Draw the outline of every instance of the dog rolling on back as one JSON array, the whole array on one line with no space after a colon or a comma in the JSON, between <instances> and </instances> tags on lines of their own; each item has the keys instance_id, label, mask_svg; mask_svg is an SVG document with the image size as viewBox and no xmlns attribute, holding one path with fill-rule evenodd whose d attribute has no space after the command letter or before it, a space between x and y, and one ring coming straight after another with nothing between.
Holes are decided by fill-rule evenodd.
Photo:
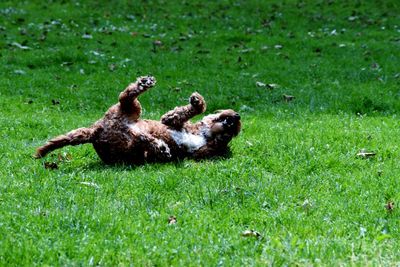
<instances>
[{"instance_id":1,"label":"dog rolling on back","mask_svg":"<svg viewBox=\"0 0 400 267\"><path fill-rule=\"evenodd\" d=\"M229 108L207 116L197 123L191 123L190 119L206 111L206 104L202 96L195 92L190 97L189 104L175 108L162 116L160 121L140 119L141 107L137 97L142 93L154 86L156 82L153 76L138 77L136 82L132 83L120 94L118 103L114 105L105 113L104 117L87 128L79 128L49 140L46 144L38 148L35 155L36 158L42 158L52 151L70 145L92 143L99 157L107 164L117 163L140 164L147 162L158 162L169 161L181 158L189 157L197 159L206 158L225 154L228 150L228 143L240 132L241 124L239 114Z\"/></svg>"}]
</instances>

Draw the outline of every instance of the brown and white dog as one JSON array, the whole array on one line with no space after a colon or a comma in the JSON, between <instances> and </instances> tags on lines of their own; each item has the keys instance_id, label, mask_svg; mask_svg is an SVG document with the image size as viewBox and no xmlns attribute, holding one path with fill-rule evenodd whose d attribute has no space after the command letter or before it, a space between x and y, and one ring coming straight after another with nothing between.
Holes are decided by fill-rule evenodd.
<instances>
[{"instance_id":1,"label":"brown and white dog","mask_svg":"<svg viewBox=\"0 0 400 267\"><path fill-rule=\"evenodd\" d=\"M140 164L147 162L168 161L186 157L198 159L211 157L225 154L228 150L228 143L239 133L241 126L239 114L230 109L206 116L200 121L192 124L189 120L195 116L204 112L206 108L206 104L202 96L196 92L191 95L188 105L175 108L162 116L161 121L147 120L140 119L141 107L137 97L148 89L154 86L156 82L153 76L138 77L136 82L131 84L120 94L118 103L109 108L104 117L88 128L80 128L56 137L37 149L35 157L40 159L53 150L69 145L75 145L87 143L92 143L99 157L107 164L117 163Z\"/></svg>"}]
</instances>

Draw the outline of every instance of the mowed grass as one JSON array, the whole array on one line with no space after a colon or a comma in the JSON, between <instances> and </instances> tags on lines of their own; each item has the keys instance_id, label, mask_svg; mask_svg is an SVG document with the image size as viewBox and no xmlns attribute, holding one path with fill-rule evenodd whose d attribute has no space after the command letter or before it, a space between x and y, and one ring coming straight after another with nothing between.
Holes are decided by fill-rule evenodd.
<instances>
[{"instance_id":1,"label":"mowed grass","mask_svg":"<svg viewBox=\"0 0 400 267\"><path fill-rule=\"evenodd\" d=\"M63 265L213 266L270 265L399 265L400 187L399 111L400 85L400 5L395 1L361 3L357 1L322 1L311 3L292 1L238 1L200 2L148 1L100 3L96 1L28 1L24 2L2 1L0 5L0 136L0 266ZM119 92L139 75L154 74L158 80L157 86L140 98L146 118L157 119L164 113L177 105L185 104L190 93L196 90L206 97L209 112L224 108L233 108L242 114L243 131L231 144L231 157L200 161L185 160L180 162L139 166L109 166L102 164L90 145L64 148L41 160L32 159L35 148L51 137L93 123L117 100ZM362 148L377 154L365 159L356 155ZM244 237L241 233L251 229L257 231L261 237ZM287 102L282 95L296 96L294 100ZM168 224L170 216L176 216L176 224ZM267 86L256 86L257 81Z\"/></svg>"}]
</instances>

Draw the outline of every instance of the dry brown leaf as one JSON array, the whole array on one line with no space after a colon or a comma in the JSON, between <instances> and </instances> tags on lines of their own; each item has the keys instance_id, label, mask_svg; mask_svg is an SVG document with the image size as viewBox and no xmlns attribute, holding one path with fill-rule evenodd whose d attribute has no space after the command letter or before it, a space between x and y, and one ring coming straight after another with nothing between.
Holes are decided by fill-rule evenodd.
<instances>
[{"instance_id":1,"label":"dry brown leaf","mask_svg":"<svg viewBox=\"0 0 400 267\"><path fill-rule=\"evenodd\" d=\"M388 212L392 212L394 209L394 202L392 201L388 201L386 205L385 206L385 207Z\"/></svg>"},{"instance_id":2,"label":"dry brown leaf","mask_svg":"<svg viewBox=\"0 0 400 267\"><path fill-rule=\"evenodd\" d=\"M70 161L72 158L71 154L67 153L58 153L57 155L58 161Z\"/></svg>"},{"instance_id":3,"label":"dry brown leaf","mask_svg":"<svg viewBox=\"0 0 400 267\"><path fill-rule=\"evenodd\" d=\"M160 40L156 40L152 43L157 46L161 46L163 44Z\"/></svg>"},{"instance_id":4,"label":"dry brown leaf","mask_svg":"<svg viewBox=\"0 0 400 267\"><path fill-rule=\"evenodd\" d=\"M58 166L56 162L45 162L44 165L45 169L52 169L50 170L58 169Z\"/></svg>"},{"instance_id":5,"label":"dry brown leaf","mask_svg":"<svg viewBox=\"0 0 400 267\"><path fill-rule=\"evenodd\" d=\"M358 157L365 158L370 158L376 156L376 153L371 151L367 151L366 149L361 149L357 154Z\"/></svg>"},{"instance_id":6,"label":"dry brown leaf","mask_svg":"<svg viewBox=\"0 0 400 267\"><path fill-rule=\"evenodd\" d=\"M286 102L290 102L294 100L296 98L294 96L290 95L288 95L284 94L283 96L283 100Z\"/></svg>"},{"instance_id":7,"label":"dry brown leaf","mask_svg":"<svg viewBox=\"0 0 400 267\"><path fill-rule=\"evenodd\" d=\"M265 87L268 86L264 83L257 81L256 84L257 87Z\"/></svg>"},{"instance_id":8,"label":"dry brown leaf","mask_svg":"<svg viewBox=\"0 0 400 267\"><path fill-rule=\"evenodd\" d=\"M271 84L267 84L267 87L270 89L275 89L279 87L279 85L278 84L270 83Z\"/></svg>"},{"instance_id":9,"label":"dry brown leaf","mask_svg":"<svg viewBox=\"0 0 400 267\"><path fill-rule=\"evenodd\" d=\"M176 216L171 215L168 219L168 223L169 225L176 224L177 223L177 219Z\"/></svg>"},{"instance_id":10,"label":"dry brown leaf","mask_svg":"<svg viewBox=\"0 0 400 267\"><path fill-rule=\"evenodd\" d=\"M244 231L240 234L244 237L253 237L260 238L262 237L260 233L254 230L246 230Z\"/></svg>"}]
</instances>

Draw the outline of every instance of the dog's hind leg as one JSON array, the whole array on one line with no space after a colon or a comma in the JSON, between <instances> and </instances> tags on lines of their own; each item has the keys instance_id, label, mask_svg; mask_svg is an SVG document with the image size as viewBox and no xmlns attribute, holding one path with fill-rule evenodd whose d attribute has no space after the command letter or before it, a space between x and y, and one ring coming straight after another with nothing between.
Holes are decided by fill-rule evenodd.
<instances>
[{"instance_id":1,"label":"dog's hind leg","mask_svg":"<svg viewBox=\"0 0 400 267\"><path fill-rule=\"evenodd\" d=\"M94 132L94 128L78 128L78 129L71 131L64 135L61 135L50 140L44 145L36 149L36 154L33 156L36 158L42 158L50 152L56 149L69 145L73 145L73 146L86 143L91 143Z\"/></svg>"},{"instance_id":2,"label":"dog's hind leg","mask_svg":"<svg viewBox=\"0 0 400 267\"><path fill-rule=\"evenodd\" d=\"M156 81L154 77L150 76L145 76L137 78L136 82L132 83L122 92L121 92L119 96L120 110L131 118L135 120L139 118L141 113L141 106L137 98L139 95L155 85Z\"/></svg>"},{"instance_id":3,"label":"dog's hind leg","mask_svg":"<svg viewBox=\"0 0 400 267\"><path fill-rule=\"evenodd\" d=\"M195 116L203 113L206 109L206 104L204 99L199 93L195 92L191 96L189 100L190 104L184 106L176 107L175 109L168 112L161 117L161 122L166 125L176 129L180 129L184 124L186 122Z\"/></svg>"}]
</instances>

